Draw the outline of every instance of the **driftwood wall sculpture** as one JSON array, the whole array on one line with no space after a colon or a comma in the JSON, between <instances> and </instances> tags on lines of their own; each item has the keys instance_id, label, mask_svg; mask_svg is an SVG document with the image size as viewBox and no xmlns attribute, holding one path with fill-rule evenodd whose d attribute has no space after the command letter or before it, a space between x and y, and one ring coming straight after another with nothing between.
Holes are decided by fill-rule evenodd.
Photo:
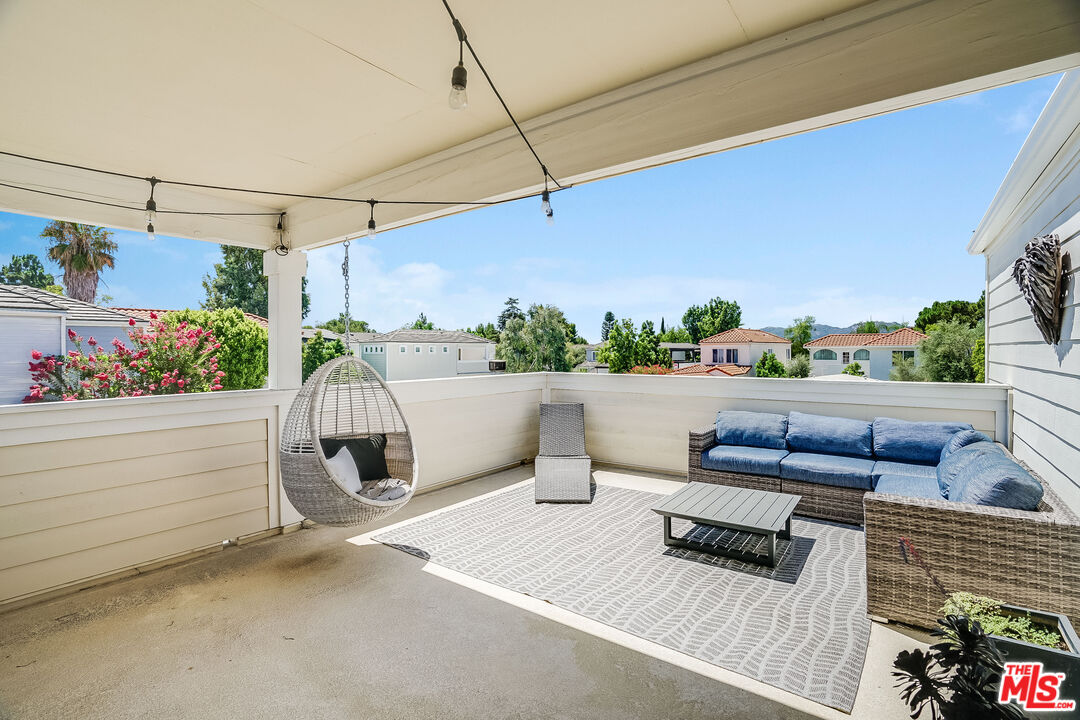
<instances>
[{"instance_id":1,"label":"driftwood wall sculpture","mask_svg":"<svg viewBox=\"0 0 1080 720\"><path fill-rule=\"evenodd\" d=\"M1034 320L1047 344L1056 345L1060 339L1063 309L1063 261L1059 236L1052 234L1032 239L1027 243L1023 254L1015 261L1012 274L1033 313Z\"/></svg>"}]
</instances>

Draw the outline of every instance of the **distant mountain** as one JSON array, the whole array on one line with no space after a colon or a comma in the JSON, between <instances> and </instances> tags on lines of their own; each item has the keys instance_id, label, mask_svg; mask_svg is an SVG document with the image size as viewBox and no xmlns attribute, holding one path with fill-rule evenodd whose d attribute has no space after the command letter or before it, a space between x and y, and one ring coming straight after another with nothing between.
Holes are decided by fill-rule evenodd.
<instances>
[{"instance_id":1,"label":"distant mountain","mask_svg":"<svg viewBox=\"0 0 1080 720\"><path fill-rule=\"evenodd\" d=\"M814 324L812 331L812 339L816 339L829 334L846 334L853 333L860 323L856 323L845 327L840 327L823 324ZM901 323L896 322L890 323L888 322L876 321L881 331L889 331L901 327ZM774 326L759 328L762 330L783 337L786 328Z\"/></svg>"}]
</instances>

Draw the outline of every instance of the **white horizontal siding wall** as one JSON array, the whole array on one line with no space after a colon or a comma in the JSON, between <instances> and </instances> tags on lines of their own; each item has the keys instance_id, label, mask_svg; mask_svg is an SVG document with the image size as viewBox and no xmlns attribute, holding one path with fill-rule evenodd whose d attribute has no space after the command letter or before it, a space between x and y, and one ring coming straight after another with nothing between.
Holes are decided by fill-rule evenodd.
<instances>
[{"instance_id":1,"label":"white horizontal siding wall","mask_svg":"<svg viewBox=\"0 0 1080 720\"><path fill-rule=\"evenodd\" d=\"M0 408L0 603L134 569L205 548L220 548L223 541L264 531L278 524L276 445L280 402L288 394L254 391L183 397L136 398Z\"/></svg>"},{"instance_id":2,"label":"white horizontal siding wall","mask_svg":"<svg viewBox=\"0 0 1080 720\"><path fill-rule=\"evenodd\" d=\"M1071 71L1061 82L1022 149L968 249L985 253L987 266L987 381L1013 386L1013 449L1016 455L1044 477L1073 509L1080 510L1080 318L1076 288L1077 268L1080 261L1080 131L1080 74ZM1031 238L1056 232L1072 262L1066 277L1066 296L1060 343L1055 348L1043 342L1030 310L1011 274L1012 266Z\"/></svg>"},{"instance_id":3,"label":"white horizontal siding wall","mask_svg":"<svg viewBox=\"0 0 1080 720\"><path fill-rule=\"evenodd\" d=\"M703 377L572 374L549 374L552 401L585 403L587 450L594 460L684 474L687 470L687 430L712 423L718 410L748 410L782 413L797 411L870 420L882 416L913 420L963 421L999 440L1007 436L1008 388L969 384L870 382L860 380L828 382L805 380L754 378L720 379Z\"/></svg>"}]
</instances>

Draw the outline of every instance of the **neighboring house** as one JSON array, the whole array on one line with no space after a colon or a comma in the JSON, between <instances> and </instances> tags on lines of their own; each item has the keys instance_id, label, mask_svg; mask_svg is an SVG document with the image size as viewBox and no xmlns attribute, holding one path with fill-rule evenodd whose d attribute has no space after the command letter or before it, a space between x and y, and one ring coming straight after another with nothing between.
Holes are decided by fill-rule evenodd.
<instances>
[{"instance_id":1,"label":"neighboring house","mask_svg":"<svg viewBox=\"0 0 1080 720\"><path fill-rule=\"evenodd\" d=\"M791 341L765 331L740 328L734 328L700 340L700 355L702 364L711 366L720 365L731 365L749 368L748 372L753 375L752 369L766 351L772 351L782 363L790 359Z\"/></svg>"},{"instance_id":2,"label":"neighboring house","mask_svg":"<svg viewBox=\"0 0 1080 720\"><path fill-rule=\"evenodd\" d=\"M402 329L386 333L375 334L360 344L361 358L370 364L387 380L423 379L494 373L505 369L505 362L495 360L495 343L482 337L459 331Z\"/></svg>"},{"instance_id":3,"label":"neighboring house","mask_svg":"<svg viewBox=\"0 0 1080 720\"><path fill-rule=\"evenodd\" d=\"M686 365L700 362L700 346L692 343L681 343L661 342L660 347L669 351L671 356L673 367L678 368L682 367Z\"/></svg>"},{"instance_id":4,"label":"neighboring house","mask_svg":"<svg viewBox=\"0 0 1080 720\"><path fill-rule=\"evenodd\" d=\"M585 361L575 366L574 370L580 372L603 373L609 373L609 365L599 361L597 355L598 351L603 345L603 343L596 343L579 346L585 348Z\"/></svg>"},{"instance_id":5,"label":"neighboring house","mask_svg":"<svg viewBox=\"0 0 1080 720\"><path fill-rule=\"evenodd\" d=\"M746 376L751 373L752 368L748 366L742 366L730 364L708 365L699 363L679 368L666 375L693 376L734 377Z\"/></svg>"},{"instance_id":6,"label":"neighboring house","mask_svg":"<svg viewBox=\"0 0 1080 720\"><path fill-rule=\"evenodd\" d=\"M0 404L18 403L28 394L31 381L28 365L33 349L48 355L59 355L75 348L66 335L69 329L88 339L92 337L107 350L112 350L112 340L117 338L127 343L130 315L58 295L29 286L0 285ZM136 325L145 326L146 322L136 317ZM84 344L84 350L91 349Z\"/></svg>"},{"instance_id":7,"label":"neighboring house","mask_svg":"<svg viewBox=\"0 0 1080 720\"><path fill-rule=\"evenodd\" d=\"M916 365L920 364L921 358L916 346L928 336L911 328L902 328L888 333L866 333L830 334L807 343L804 347L810 352L813 376L820 376L840 374L846 366L853 362L859 363L866 377L881 380L888 380L894 364L900 359L913 358Z\"/></svg>"},{"instance_id":8,"label":"neighboring house","mask_svg":"<svg viewBox=\"0 0 1080 720\"><path fill-rule=\"evenodd\" d=\"M329 340L340 340L344 346L346 339L344 333L337 333L326 329L314 328L303 328L301 331L301 341L306 342L314 338L317 334L321 334L324 339ZM349 339L350 348L354 355L360 355L364 344L372 340L379 333L366 332L362 333L358 332L351 332Z\"/></svg>"}]
</instances>

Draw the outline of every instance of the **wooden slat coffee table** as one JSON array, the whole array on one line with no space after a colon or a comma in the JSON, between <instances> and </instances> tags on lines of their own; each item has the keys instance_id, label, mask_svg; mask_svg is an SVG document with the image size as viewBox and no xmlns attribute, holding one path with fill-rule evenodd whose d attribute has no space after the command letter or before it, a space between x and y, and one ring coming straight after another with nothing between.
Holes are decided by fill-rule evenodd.
<instances>
[{"instance_id":1,"label":"wooden slat coffee table","mask_svg":"<svg viewBox=\"0 0 1080 720\"><path fill-rule=\"evenodd\" d=\"M652 510L664 517L664 545L686 548L710 554L726 556L776 567L776 538L790 539L791 515L802 496L706 483L693 482L653 506ZM765 536L768 542L767 555L733 548L725 548L674 537L671 533L671 521L673 517L707 525Z\"/></svg>"}]
</instances>

